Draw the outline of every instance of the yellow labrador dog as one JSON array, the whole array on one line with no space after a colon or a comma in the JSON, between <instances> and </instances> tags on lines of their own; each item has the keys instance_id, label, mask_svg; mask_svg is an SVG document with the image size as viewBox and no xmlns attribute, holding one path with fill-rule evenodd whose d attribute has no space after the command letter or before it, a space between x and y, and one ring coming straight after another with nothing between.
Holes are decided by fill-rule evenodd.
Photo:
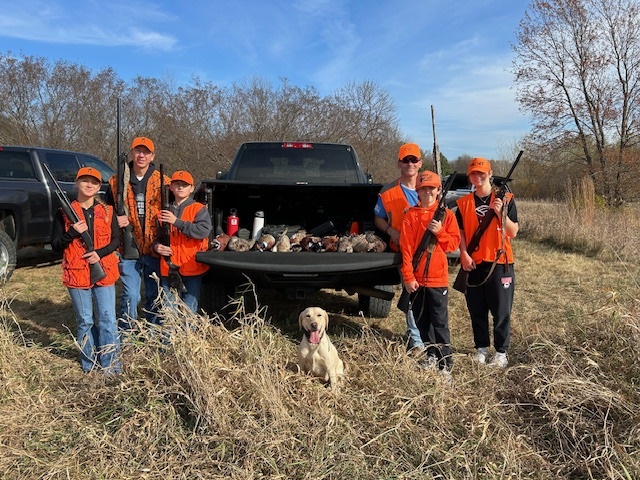
<instances>
[{"instance_id":1,"label":"yellow labrador dog","mask_svg":"<svg viewBox=\"0 0 640 480\"><path fill-rule=\"evenodd\" d=\"M304 334L303 338L298 347L298 363L302 371L324 379L325 382L329 381L331 387L336 389L338 380L344 375L344 365L335 347L331 342L326 332L329 319L327 312L319 307L309 307L299 314L299 325Z\"/></svg>"}]
</instances>

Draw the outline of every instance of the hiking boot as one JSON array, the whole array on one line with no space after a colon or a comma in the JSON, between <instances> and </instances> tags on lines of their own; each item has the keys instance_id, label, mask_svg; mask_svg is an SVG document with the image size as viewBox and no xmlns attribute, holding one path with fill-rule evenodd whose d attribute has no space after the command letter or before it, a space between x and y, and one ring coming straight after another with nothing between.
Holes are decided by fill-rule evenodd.
<instances>
[{"instance_id":1,"label":"hiking boot","mask_svg":"<svg viewBox=\"0 0 640 480\"><path fill-rule=\"evenodd\" d=\"M481 347L482 348L477 348L476 351L470 354L471 359L476 363L484 365L486 363L488 355L488 351L487 348Z\"/></svg>"},{"instance_id":2,"label":"hiking boot","mask_svg":"<svg viewBox=\"0 0 640 480\"><path fill-rule=\"evenodd\" d=\"M492 367L501 368L501 369L506 368L508 364L508 360L506 352L496 352L496 354L488 365L488 366Z\"/></svg>"},{"instance_id":3,"label":"hiking boot","mask_svg":"<svg viewBox=\"0 0 640 480\"><path fill-rule=\"evenodd\" d=\"M436 368L438 364L438 360L436 356L432 355L428 355L421 358L418 362L419 369L420 368L426 370L432 370Z\"/></svg>"},{"instance_id":4,"label":"hiking boot","mask_svg":"<svg viewBox=\"0 0 640 480\"><path fill-rule=\"evenodd\" d=\"M415 358L419 358L423 356L426 351L426 349L424 345L420 345L416 344L414 346L406 348L409 355Z\"/></svg>"}]
</instances>

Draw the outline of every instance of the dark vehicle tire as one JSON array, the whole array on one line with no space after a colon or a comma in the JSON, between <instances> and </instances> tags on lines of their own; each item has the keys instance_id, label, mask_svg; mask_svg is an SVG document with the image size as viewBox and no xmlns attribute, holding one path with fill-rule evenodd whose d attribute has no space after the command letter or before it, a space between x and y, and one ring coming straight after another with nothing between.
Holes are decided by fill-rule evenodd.
<instances>
[{"instance_id":1,"label":"dark vehicle tire","mask_svg":"<svg viewBox=\"0 0 640 480\"><path fill-rule=\"evenodd\" d=\"M212 283L203 283L200 294L199 309L204 310L207 314L212 315L216 313L222 312L224 308L231 302L230 298L234 293L234 289L230 286Z\"/></svg>"},{"instance_id":2,"label":"dark vehicle tire","mask_svg":"<svg viewBox=\"0 0 640 480\"><path fill-rule=\"evenodd\" d=\"M17 258L16 249L16 244L4 230L0 230L0 284L7 283L16 267Z\"/></svg>"},{"instance_id":3,"label":"dark vehicle tire","mask_svg":"<svg viewBox=\"0 0 640 480\"><path fill-rule=\"evenodd\" d=\"M358 294L358 300L359 310L362 311L365 316L373 318L385 318L389 316L391 310L392 300L385 300L381 298L366 296L367 295ZM389 292L393 292L393 285L380 285L375 287L377 289Z\"/></svg>"}]
</instances>

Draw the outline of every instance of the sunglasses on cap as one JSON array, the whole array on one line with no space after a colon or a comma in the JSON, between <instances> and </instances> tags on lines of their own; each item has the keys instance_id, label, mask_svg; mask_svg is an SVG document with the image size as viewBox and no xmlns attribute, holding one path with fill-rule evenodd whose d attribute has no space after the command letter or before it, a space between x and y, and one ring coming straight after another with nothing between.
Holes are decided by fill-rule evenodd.
<instances>
[{"instance_id":1,"label":"sunglasses on cap","mask_svg":"<svg viewBox=\"0 0 640 480\"><path fill-rule=\"evenodd\" d=\"M420 160L419 158L412 156L408 156L398 161L404 164L413 163L411 164L416 164L421 161Z\"/></svg>"}]
</instances>

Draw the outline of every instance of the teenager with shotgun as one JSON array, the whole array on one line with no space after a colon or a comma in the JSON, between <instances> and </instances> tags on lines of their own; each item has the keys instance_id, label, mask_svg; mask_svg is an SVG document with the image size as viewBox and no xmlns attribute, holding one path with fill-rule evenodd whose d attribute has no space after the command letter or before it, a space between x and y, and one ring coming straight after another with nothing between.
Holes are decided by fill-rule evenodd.
<instances>
[{"instance_id":1,"label":"teenager with shotgun","mask_svg":"<svg viewBox=\"0 0 640 480\"><path fill-rule=\"evenodd\" d=\"M48 166L44 164L45 171L53 181L62 206L55 215L51 244L54 252L63 252L62 271L62 280L69 292L76 315L77 325L77 342L80 347L80 359L83 372L101 368L103 373L121 373L120 345L115 312L115 283L119 277L117 257L114 253L120 243L120 234L112 206L105 205L96 198L101 186L101 173L92 167L81 167L77 173L75 183L78 193L76 200L71 202L57 183Z\"/></svg>"},{"instance_id":2,"label":"teenager with shotgun","mask_svg":"<svg viewBox=\"0 0 640 480\"><path fill-rule=\"evenodd\" d=\"M174 199L172 203L166 190L163 196L163 207L158 217L161 224L160 230L161 236L154 246L155 251L161 255L161 285L170 298L178 293L186 305L195 313L198 309L199 298L203 274L209 270L209 266L196 261L195 256L198 251L207 251L209 243L209 237L212 227L210 215L206 206L194 200L191 196L194 190L194 181L192 175L186 171L177 171L171 176L170 190L173 194Z\"/></svg>"},{"instance_id":3,"label":"teenager with shotgun","mask_svg":"<svg viewBox=\"0 0 640 480\"><path fill-rule=\"evenodd\" d=\"M490 312L493 318L493 339L496 352L488 365L504 369L508 364L507 354L510 340L510 318L514 295L515 277L513 265L514 259L511 241L518 233L518 217L514 196L506 190L506 184L522 154L521 151L501 188L493 189L491 179L493 172L489 161L481 157L473 158L468 166L467 175L475 190L457 201L458 209L456 213L461 232L460 255L461 270L454 284L454 288L465 293L466 301L471 320L476 351L470 357L479 364L487 364L489 355L490 338L488 318Z\"/></svg>"},{"instance_id":4,"label":"teenager with shotgun","mask_svg":"<svg viewBox=\"0 0 640 480\"><path fill-rule=\"evenodd\" d=\"M460 233L454 214L446 208L445 196L452 183L455 173L449 177L449 181L443 190L438 174L430 171L424 171L419 174L416 186L419 199L418 206L410 208L404 216L401 232L402 272L405 293L408 297L408 309L412 311L423 342L426 346L426 354L420 361L420 365L427 368L437 368L443 374L449 374L453 363L448 322L448 265L447 252L453 252L458 248L460 241ZM432 334L434 342L429 338Z\"/></svg>"},{"instance_id":5,"label":"teenager with shotgun","mask_svg":"<svg viewBox=\"0 0 640 480\"><path fill-rule=\"evenodd\" d=\"M127 166L130 172L129 182L124 185L124 199L127 209L126 215L117 215L118 224L121 229L127 229L131 224L137 246L140 252L139 259L126 259L121 251L119 267L123 287L119 310L120 328L127 330L132 328L131 322L138 318L138 306L141 300L141 282L145 286L145 315L148 322L157 324L156 299L158 295L158 282L152 275L160 276L160 262L158 254L152 249L157 236L157 218L161 209L160 174L153 162L155 155L154 143L148 137L136 137L131 144L130 161ZM118 178L115 174L109 181L111 187L106 200L112 205L120 193ZM170 182L167 176L163 181Z\"/></svg>"}]
</instances>

